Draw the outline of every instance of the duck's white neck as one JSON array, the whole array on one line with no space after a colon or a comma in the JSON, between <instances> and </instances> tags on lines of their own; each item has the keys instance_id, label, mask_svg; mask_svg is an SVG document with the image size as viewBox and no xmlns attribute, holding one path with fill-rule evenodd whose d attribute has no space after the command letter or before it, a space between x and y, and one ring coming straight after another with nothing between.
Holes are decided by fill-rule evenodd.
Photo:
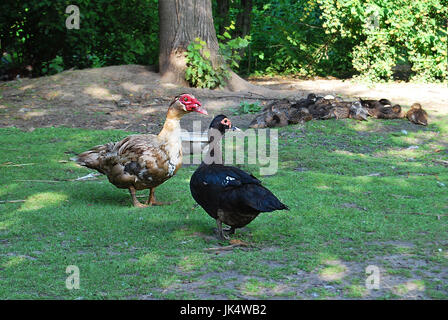
<instances>
[{"instance_id":1,"label":"duck's white neck","mask_svg":"<svg viewBox=\"0 0 448 320\"><path fill-rule=\"evenodd\" d=\"M180 119L171 119L167 118L165 121L164 125L160 133L158 134L159 138L167 141L174 142L180 140L181 129L180 124Z\"/></svg>"}]
</instances>

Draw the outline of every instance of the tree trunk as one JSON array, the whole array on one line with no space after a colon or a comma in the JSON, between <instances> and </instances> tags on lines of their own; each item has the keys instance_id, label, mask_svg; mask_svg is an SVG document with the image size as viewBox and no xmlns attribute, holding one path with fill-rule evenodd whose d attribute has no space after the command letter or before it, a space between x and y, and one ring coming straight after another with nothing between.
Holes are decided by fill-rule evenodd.
<instances>
[{"instance_id":1,"label":"tree trunk","mask_svg":"<svg viewBox=\"0 0 448 320\"><path fill-rule=\"evenodd\" d=\"M217 66L221 61L218 53L219 47L214 26L212 12L211 0L159 0L159 24L160 28L159 35L159 70L162 82L165 82L188 86L188 83L185 79L185 71L186 67L185 54L187 47L197 36L206 42L210 53L210 59L213 65ZM251 89L256 91L256 87L250 84L230 70L230 77L228 81L228 89L233 91L246 90Z\"/></svg>"},{"instance_id":2,"label":"tree trunk","mask_svg":"<svg viewBox=\"0 0 448 320\"><path fill-rule=\"evenodd\" d=\"M159 3L160 38L159 57L159 69L162 76L162 81L167 82L184 85L188 85L184 77L186 67L185 54L187 47L197 36L206 42L211 54L212 63L216 63L218 56L218 43L213 23L212 9L210 0L161 0Z\"/></svg>"}]
</instances>

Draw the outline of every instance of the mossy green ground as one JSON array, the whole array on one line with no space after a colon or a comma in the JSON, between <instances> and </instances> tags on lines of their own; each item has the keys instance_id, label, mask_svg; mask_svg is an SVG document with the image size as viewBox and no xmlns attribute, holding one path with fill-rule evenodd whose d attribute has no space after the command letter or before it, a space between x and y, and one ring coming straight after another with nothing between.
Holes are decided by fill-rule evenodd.
<instances>
[{"instance_id":1,"label":"mossy green ground","mask_svg":"<svg viewBox=\"0 0 448 320\"><path fill-rule=\"evenodd\" d=\"M61 128L48 128L25 132L12 128L0 129L0 200L26 200L18 203L0 203L0 299L120 299L247 298L322 299L361 298L376 299L411 298L448 299L448 170L444 161L448 160L448 120L439 120L425 128L400 120L374 120L364 123L348 120L315 121L279 129L279 170L276 175L260 178L291 210L262 214L243 230L238 230L234 238L249 244L229 251L209 251L204 249L228 244L218 242L213 233L215 222L201 208L191 209L194 203L189 190L189 179L196 166L184 166L176 176L159 187L156 192L159 201L181 200L169 206L133 209L128 191L115 188L102 176L92 181L69 181L92 171L76 166L69 158L95 145L120 139L129 134L122 131L97 131ZM368 265L377 265L381 271L380 290L370 290L365 287ZM68 290L65 285L68 265L76 265L80 271L80 289ZM243 166L258 176L257 166Z\"/></svg>"}]
</instances>

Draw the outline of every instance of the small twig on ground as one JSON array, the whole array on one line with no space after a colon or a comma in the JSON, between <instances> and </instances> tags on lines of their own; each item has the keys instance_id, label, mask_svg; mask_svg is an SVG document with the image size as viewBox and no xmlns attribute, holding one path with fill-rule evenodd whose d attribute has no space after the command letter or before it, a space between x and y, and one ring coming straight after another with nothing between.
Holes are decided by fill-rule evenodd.
<instances>
[{"instance_id":1,"label":"small twig on ground","mask_svg":"<svg viewBox=\"0 0 448 320\"><path fill-rule=\"evenodd\" d=\"M433 162L444 165L444 166L448 166L448 161L443 160L439 159L435 159L431 161L433 161Z\"/></svg>"},{"instance_id":2,"label":"small twig on ground","mask_svg":"<svg viewBox=\"0 0 448 320\"><path fill-rule=\"evenodd\" d=\"M19 182L30 182L49 183L70 182L79 181L95 180L97 179L96 177L102 175L99 173L90 173L88 175L74 179L70 179L52 180L14 180L12 181Z\"/></svg>"},{"instance_id":3,"label":"small twig on ground","mask_svg":"<svg viewBox=\"0 0 448 320\"><path fill-rule=\"evenodd\" d=\"M370 173L372 174L368 174L367 177L376 176L381 176L384 174L380 173Z\"/></svg>"},{"instance_id":4,"label":"small twig on ground","mask_svg":"<svg viewBox=\"0 0 448 320\"><path fill-rule=\"evenodd\" d=\"M74 179L66 180L69 181L81 181L88 180L92 178L95 178L96 180L96 177L102 175L101 173L89 173L88 175Z\"/></svg>"},{"instance_id":5,"label":"small twig on ground","mask_svg":"<svg viewBox=\"0 0 448 320\"><path fill-rule=\"evenodd\" d=\"M0 200L0 204L9 203L15 203L24 202L27 200Z\"/></svg>"},{"instance_id":6,"label":"small twig on ground","mask_svg":"<svg viewBox=\"0 0 448 320\"><path fill-rule=\"evenodd\" d=\"M36 182L49 183L53 183L62 182L65 180L14 180L12 181L19 182Z\"/></svg>"},{"instance_id":7,"label":"small twig on ground","mask_svg":"<svg viewBox=\"0 0 448 320\"><path fill-rule=\"evenodd\" d=\"M207 251L226 251L231 250L235 247L239 246L241 245L230 245L226 246L218 247L206 248L203 250Z\"/></svg>"},{"instance_id":8,"label":"small twig on ground","mask_svg":"<svg viewBox=\"0 0 448 320\"><path fill-rule=\"evenodd\" d=\"M3 164L0 164L0 166L5 167L19 167L24 166L33 165L36 163L32 163L18 164L7 163Z\"/></svg>"},{"instance_id":9,"label":"small twig on ground","mask_svg":"<svg viewBox=\"0 0 448 320\"><path fill-rule=\"evenodd\" d=\"M407 214L418 215L430 216L439 217L444 216L448 216L448 214L438 214L436 215L423 213L415 212L411 212Z\"/></svg>"},{"instance_id":10,"label":"small twig on ground","mask_svg":"<svg viewBox=\"0 0 448 320\"><path fill-rule=\"evenodd\" d=\"M230 98L237 98L248 99L263 100L274 101L278 100L282 100L285 98L270 98L261 96L259 97L255 97L243 95L238 95L234 94L236 95L230 95L216 96L212 97L213 99Z\"/></svg>"},{"instance_id":11,"label":"small twig on ground","mask_svg":"<svg viewBox=\"0 0 448 320\"><path fill-rule=\"evenodd\" d=\"M437 218L437 220L440 220L440 217L443 217L448 216L448 214L430 214L418 212L408 212L406 213L395 213L398 214L405 214L414 215L429 216ZM393 213L388 213L391 214L395 214Z\"/></svg>"},{"instance_id":12,"label":"small twig on ground","mask_svg":"<svg viewBox=\"0 0 448 320\"><path fill-rule=\"evenodd\" d=\"M231 250L236 247L248 247L249 245L249 244L243 241L237 239L233 239L231 240L230 241L230 245L219 247L206 248L203 250L208 251L226 251Z\"/></svg>"},{"instance_id":13,"label":"small twig on ground","mask_svg":"<svg viewBox=\"0 0 448 320\"><path fill-rule=\"evenodd\" d=\"M264 98L266 98L266 97L260 94L253 92L247 92L251 95L256 95L260 96Z\"/></svg>"}]
</instances>

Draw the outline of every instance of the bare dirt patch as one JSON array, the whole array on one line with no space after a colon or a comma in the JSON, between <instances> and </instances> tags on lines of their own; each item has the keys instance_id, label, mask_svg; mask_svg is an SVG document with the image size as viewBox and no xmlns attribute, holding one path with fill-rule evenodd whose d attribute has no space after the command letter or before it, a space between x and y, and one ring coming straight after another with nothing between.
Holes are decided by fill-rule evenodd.
<instances>
[{"instance_id":1,"label":"bare dirt patch","mask_svg":"<svg viewBox=\"0 0 448 320\"><path fill-rule=\"evenodd\" d=\"M283 98L301 98L311 93L339 95L349 99L355 97L388 98L394 102L407 106L419 100L429 112L430 118L434 119L448 115L448 89L442 85L393 83L389 84L378 84L373 88L352 81L330 80L320 80L262 79L252 79L252 83L262 87L256 92L240 92L236 93L223 90L214 90L183 88L161 83L159 75L151 67L136 65L123 65L95 69L69 70L53 76L4 82L0 83L0 127L12 126L29 130L40 127L55 127L59 126L96 129L119 129L140 132L158 132L162 127L167 107L173 96L186 91L191 92L202 101L209 112L208 117L196 114L189 115L182 120L182 127L190 131L194 120L200 120L204 131L212 117L220 113L228 113L241 128L247 128L254 115L233 115L231 110L237 108L242 100L255 101L262 96L266 99ZM269 101L261 99L261 104Z\"/></svg>"},{"instance_id":2,"label":"bare dirt patch","mask_svg":"<svg viewBox=\"0 0 448 320\"><path fill-rule=\"evenodd\" d=\"M426 294L427 285L448 277L446 270L435 273L429 270L430 262L405 254L379 256L363 263L337 260L324 261L317 269L310 272L298 269L295 274L284 275L284 279L278 280L269 279L255 275L244 275L235 270L229 270L221 272L208 272L196 278L186 281L179 281L174 285L162 290L154 290L162 295L171 294L194 293L197 299L228 299L234 297L241 299L380 299L388 298L393 299L432 299ZM365 268L370 265L377 266L380 272L379 289L366 289L366 280L368 275ZM268 261L266 265L272 263Z\"/></svg>"}]
</instances>

